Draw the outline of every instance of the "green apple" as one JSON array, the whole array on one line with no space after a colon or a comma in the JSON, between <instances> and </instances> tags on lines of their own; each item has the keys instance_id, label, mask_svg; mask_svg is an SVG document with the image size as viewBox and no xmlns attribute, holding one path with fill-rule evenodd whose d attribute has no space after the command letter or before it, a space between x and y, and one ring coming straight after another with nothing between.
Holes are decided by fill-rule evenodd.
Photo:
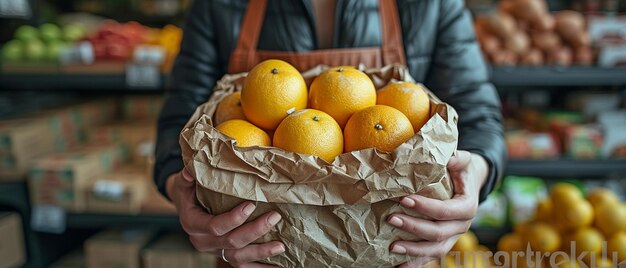
<instances>
[{"instance_id":1,"label":"green apple","mask_svg":"<svg viewBox=\"0 0 626 268\"><path fill-rule=\"evenodd\" d=\"M72 42L76 41L82 38L86 35L86 32L85 28L81 25L77 24L68 24L64 26L63 26L62 30L63 34L63 38L65 41Z\"/></svg>"},{"instance_id":2,"label":"green apple","mask_svg":"<svg viewBox=\"0 0 626 268\"><path fill-rule=\"evenodd\" d=\"M51 23L44 23L39 27L40 35L41 39L46 42L51 42L62 39L62 32L60 28L56 25Z\"/></svg>"},{"instance_id":3,"label":"green apple","mask_svg":"<svg viewBox=\"0 0 626 268\"><path fill-rule=\"evenodd\" d=\"M19 40L12 40L8 42L2 47L2 57L3 61L12 62L18 62L22 60L23 50L22 42Z\"/></svg>"},{"instance_id":4,"label":"green apple","mask_svg":"<svg viewBox=\"0 0 626 268\"><path fill-rule=\"evenodd\" d=\"M63 42L59 41L53 41L47 45L46 56L46 60L51 61L57 61L61 52L66 46L67 45Z\"/></svg>"},{"instance_id":5,"label":"green apple","mask_svg":"<svg viewBox=\"0 0 626 268\"><path fill-rule=\"evenodd\" d=\"M29 61L40 61L44 59L45 59L46 54L46 50L47 50L45 45L42 41L38 40L34 40L29 42L25 42L23 46L24 52L24 58Z\"/></svg>"},{"instance_id":6,"label":"green apple","mask_svg":"<svg viewBox=\"0 0 626 268\"><path fill-rule=\"evenodd\" d=\"M38 39L39 33L39 32L35 27L28 25L24 25L19 27L16 31L14 35L15 39L19 40L23 42L27 42Z\"/></svg>"}]
</instances>

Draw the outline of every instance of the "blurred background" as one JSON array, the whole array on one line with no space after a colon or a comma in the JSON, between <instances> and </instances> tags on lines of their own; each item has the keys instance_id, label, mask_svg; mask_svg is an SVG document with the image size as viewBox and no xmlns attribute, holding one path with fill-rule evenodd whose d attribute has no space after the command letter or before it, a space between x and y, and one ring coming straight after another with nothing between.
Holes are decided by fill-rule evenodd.
<instances>
[{"instance_id":1,"label":"blurred background","mask_svg":"<svg viewBox=\"0 0 626 268\"><path fill-rule=\"evenodd\" d=\"M191 0L55 0L0 0L0 238L0 267L213 267L213 257L196 253L183 235L172 205L157 193L151 178L155 137L155 126L172 63L178 52L186 8ZM481 243L494 250L500 238L515 226L534 218L537 204L546 197L551 186L562 181L570 182L584 193L603 186L622 201L626 191L626 29L626 0L467 0L466 4L474 15L476 32L494 83L502 98L509 158L504 181L482 206L472 228Z\"/></svg>"}]
</instances>

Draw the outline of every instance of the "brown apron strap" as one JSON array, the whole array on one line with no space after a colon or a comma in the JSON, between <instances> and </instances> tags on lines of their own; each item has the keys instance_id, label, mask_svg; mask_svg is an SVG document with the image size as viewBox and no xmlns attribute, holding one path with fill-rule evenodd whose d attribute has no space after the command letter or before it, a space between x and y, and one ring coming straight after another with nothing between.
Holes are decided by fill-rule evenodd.
<instances>
[{"instance_id":1,"label":"brown apron strap","mask_svg":"<svg viewBox=\"0 0 626 268\"><path fill-rule=\"evenodd\" d=\"M394 64L398 63L406 66L406 62L402 38L401 24L400 23L396 0L379 0L379 11L381 19L381 25L383 37L382 44L382 50L383 64L386 65Z\"/></svg>"},{"instance_id":2,"label":"brown apron strap","mask_svg":"<svg viewBox=\"0 0 626 268\"><path fill-rule=\"evenodd\" d=\"M267 0L250 0L243 18L243 21L241 26L237 45L231 56L229 64L229 73L239 72L242 70L246 70L254 64L254 57L258 42L258 40L266 10Z\"/></svg>"},{"instance_id":3,"label":"brown apron strap","mask_svg":"<svg viewBox=\"0 0 626 268\"><path fill-rule=\"evenodd\" d=\"M229 73L234 73L246 70L254 66L257 45L267 5L267 0L250 0L244 16L239 36L237 45L231 56L229 64ZM379 5L379 10L381 21L382 39L382 63L386 65L399 63L406 66L406 63L402 39L401 25L399 20L396 0L380 0ZM368 66L371 67L379 67L377 66Z\"/></svg>"}]
</instances>

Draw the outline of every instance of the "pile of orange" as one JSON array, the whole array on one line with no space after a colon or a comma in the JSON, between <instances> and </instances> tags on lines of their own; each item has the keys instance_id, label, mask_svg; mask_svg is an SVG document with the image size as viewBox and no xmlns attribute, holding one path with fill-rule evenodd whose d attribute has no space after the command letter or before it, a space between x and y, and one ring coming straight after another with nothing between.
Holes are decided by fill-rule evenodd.
<instances>
[{"instance_id":1,"label":"pile of orange","mask_svg":"<svg viewBox=\"0 0 626 268\"><path fill-rule=\"evenodd\" d=\"M236 140L237 146L272 146L293 152L316 156L330 163L341 153L370 148L390 152L413 136L430 119L430 105L429 98L421 85L404 82L392 82L377 91L371 79L361 71L351 66L341 66L328 69L315 78L308 89L303 76L290 64L279 60L267 60L255 66L248 74L244 82L242 91L233 93L222 100L217 107L215 115L216 128L224 134Z\"/></svg>"},{"instance_id":2,"label":"pile of orange","mask_svg":"<svg viewBox=\"0 0 626 268\"><path fill-rule=\"evenodd\" d=\"M613 267L612 254L616 254L618 263L626 261L626 208L611 191L601 188L594 189L584 198L582 193L575 185L568 183L557 183L551 189L549 197L540 201L537 207L534 220L516 225L513 233L503 236L498 243L498 250L509 252L525 252L528 245L535 252L547 253L555 255L560 251L560 261L556 263L558 267L607 267ZM545 257L541 267L552 267ZM606 245L607 256L602 256L603 243ZM524 264L518 262L518 267L525 267ZM579 258L583 260L583 264L576 262Z\"/></svg>"}]
</instances>

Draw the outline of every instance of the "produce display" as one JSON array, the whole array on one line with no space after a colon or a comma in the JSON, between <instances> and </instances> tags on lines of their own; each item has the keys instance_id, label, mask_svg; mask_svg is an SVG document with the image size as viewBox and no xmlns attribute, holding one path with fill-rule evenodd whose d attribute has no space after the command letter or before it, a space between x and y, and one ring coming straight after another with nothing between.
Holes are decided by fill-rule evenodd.
<instances>
[{"instance_id":1,"label":"produce display","mask_svg":"<svg viewBox=\"0 0 626 268\"><path fill-rule=\"evenodd\" d=\"M308 92L305 81L300 73L288 63L278 60L267 60L254 67L246 78L241 92L234 92L219 103L215 115L215 120L218 130L236 140L238 146L274 146L289 151L317 156L329 162L341 153L374 147L382 151L390 152L413 136L426 122L430 117L430 104L428 96L421 85L405 82L395 82L389 84L377 92L370 78L360 70L349 66L332 67L313 79Z\"/></svg>"},{"instance_id":2,"label":"produce display","mask_svg":"<svg viewBox=\"0 0 626 268\"><path fill-rule=\"evenodd\" d=\"M566 183L557 183L552 187L548 198L540 200L536 207L534 219L515 225L514 232L503 236L499 241L497 247L499 251L511 253L518 252L526 252L530 246L531 252L539 252L534 257L544 254L541 260L533 259L540 262L542 267L612 267L626 261L626 207L613 192L604 188L596 188L591 190L585 198L579 188L572 184ZM527 267L527 258L517 259L518 267ZM495 258L496 264L499 259Z\"/></svg>"},{"instance_id":3,"label":"produce display","mask_svg":"<svg viewBox=\"0 0 626 268\"><path fill-rule=\"evenodd\" d=\"M44 23L37 28L29 25L25 25L18 28L14 34L13 39L9 41L2 46L2 60L6 62L55 62L58 58L62 50L70 43L75 42L83 38L86 34L86 29L77 24L70 24L61 26L50 23Z\"/></svg>"},{"instance_id":4,"label":"produce display","mask_svg":"<svg viewBox=\"0 0 626 268\"><path fill-rule=\"evenodd\" d=\"M529 66L554 65L564 66L575 65L591 65L594 60L594 54L587 31L585 17L579 12L568 10L559 11L552 14L548 11L546 0L502 0L494 13L477 16L474 24L476 35L486 59L494 65L516 66L514 65Z\"/></svg>"},{"instance_id":5,"label":"produce display","mask_svg":"<svg viewBox=\"0 0 626 268\"><path fill-rule=\"evenodd\" d=\"M8 64L37 62L42 63L59 63L62 53L70 50L72 45L84 42L88 43L96 63L101 62L127 62L132 61L136 50L147 45L159 48L162 54L161 64L165 70L170 69L174 59L178 53L183 30L173 25L167 25L161 29L144 26L134 21L122 23L112 20L103 20L97 29L88 29L79 23L69 24L60 26L52 23L45 23L36 28L29 25L22 26L17 29L13 38L2 46L2 60Z\"/></svg>"}]
</instances>

